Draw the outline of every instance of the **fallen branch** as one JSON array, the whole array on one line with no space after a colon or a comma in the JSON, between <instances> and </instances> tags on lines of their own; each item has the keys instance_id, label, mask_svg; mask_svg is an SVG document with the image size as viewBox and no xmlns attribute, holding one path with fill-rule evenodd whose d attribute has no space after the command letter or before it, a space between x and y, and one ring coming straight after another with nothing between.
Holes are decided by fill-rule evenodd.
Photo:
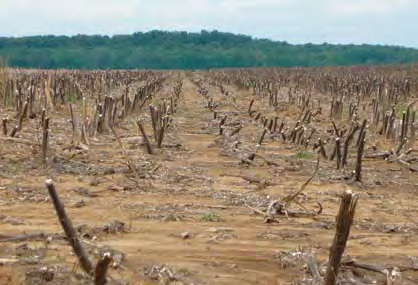
<instances>
[{"instance_id":1,"label":"fallen branch","mask_svg":"<svg viewBox=\"0 0 418 285\"><path fill-rule=\"evenodd\" d=\"M134 173L137 180L141 179L140 178L134 163L133 163L128 155L124 146L118 134L112 125L110 128L114 135L118 143L121 148L126 160L128 164L129 169Z\"/></svg>"},{"instance_id":2,"label":"fallen branch","mask_svg":"<svg viewBox=\"0 0 418 285\"><path fill-rule=\"evenodd\" d=\"M271 180L261 179L257 177L249 176L241 174L222 174L219 176L224 177L234 177L241 178L249 182L249 183L258 184L261 186L265 187L270 186L275 186L279 184Z\"/></svg>"},{"instance_id":3,"label":"fallen branch","mask_svg":"<svg viewBox=\"0 0 418 285\"><path fill-rule=\"evenodd\" d=\"M10 266L20 261L19 259L15 258L0 258L0 266Z\"/></svg>"},{"instance_id":4,"label":"fallen branch","mask_svg":"<svg viewBox=\"0 0 418 285\"><path fill-rule=\"evenodd\" d=\"M316 259L315 261L315 257L312 255L311 254L308 258L307 263L307 268L310 274L311 274L315 281L319 281L323 279L322 278L320 274L318 265Z\"/></svg>"},{"instance_id":5,"label":"fallen branch","mask_svg":"<svg viewBox=\"0 0 418 285\"><path fill-rule=\"evenodd\" d=\"M371 154L368 154L364 155L364 158L372 159L377 158L386 158L393 154L392 153L391 151L387 151L383 152Z\"/></svg>"},{"instance_id":6,"label":"fallen branch","mask_svg":"<svg viewBox=\"0 0 418 285\"><path fill-rule=\"evenodd\" d=\"M20 242L28 240L32 240L46 237L46 235L44 232L40 232L38 233L28 234L24 234L13 236L7 237L0 239L0 242Z\"/></svg>"},{"instance_id":7,"label":"fallen branch","mask_svg":"<svg viewBox=\"0 0 418 285\"><path fill-rule=\"evenodd\" d=\"M400 158L396 158L395 161L399 164L403 166L412 172L418 172L418 167L415 167L411 165L411 164Z\"/></svg>"},{"instance_id":8,"label":"fallen branch","mask_svg":"<svg viewBox=\"0 0 418 285\"><path fill-rule=\"evenodd\" d=\"M79 261L81 266L86 273L92 276L93 272L93 266L88 257L80 241L77 236L70 219L69 218L66 213L63 205L59 198L52 180L48 179L46 182L46 186L53 203L60 222L63 229L71 246Z\"/></svg>"},{"instance_id":9,"label":"fallen branch","mask_svg":"<svg viewBox=\"0 0 418 285\"><path fill-rule=\"evenodd\" d=\"M147 135L145 130L140 119L137 120L137 125L139 129L143 139L146 149L148 154L153 155L154 153Z\"/></svg>"},{"instance_id":10,"label":"fallen branch","mask_svg":"<svg viewBox=\"0 0 418 285\"><path fill-rule=\"evenodd\" d=\"M293 194L289 195L281 200L281 202L283 202L286 204L288 204L292 202L298 195L304 191L304 190L316 175L319 169L320 160L320 156L318 155L317 161L314 173L311 176L301 187L298 191Z\"/></svg>"},{"instance_id":11,"label":"fallen branch","mask_svg":"<svg viewBox=\"0 0 418 285\"><path fill-rule=\"evenodd\" d=\"M342 261L341 265L347 267L351 267L358 268L370 271L377 273L379 273L385 276L387 275L387 270L384 268L374 265L367 264L363 263L360 263L354 260L351 260L343 262Z\"/></svg>"},{"instance_id":12,"label":"fallen branch","mask_svg":"<svg viewBox=\"0 0 418 285\"><path fill-rule=\"evenodd\" d=\"M273 220L275 215L284 215L287 217L291 216L295 217L306 216L314 216L319 215L322 211L322 206L323 205L319 204L319 210L316 212L309 211L300 203L295 200L298 195L303 192L307 185L310 183L317 173L319 169L320 156L318 155L317 163L316 164L316 168L314 172L311 176L301 187L296 193L287 196L282 199L278 200L274 200L269 203L265 212L259 209L254 208L246 204L246 207L263 216L264 216L266 222ZM292 202L297 204L301 207L307 211L302 211L290 212L287 210L288 206Z\"/></svg>"},{"instance_id":13,"label":"fallen branch","mask_svg":"<svg viewBox=\"0 0 418 285\"><path fill-rule=\"evenodd\" d=\"M256 152L256 157L258 157L265 161L268 165L276 166L280 167L278 166L282 166L281 165L277 163L272 160L269 159L264 156L257 153Z\"/></svg>"},{"instance_id":14,"label":"fallen branch","mask_svg":"<svg viewBox=\"0 0 418 285\"><path fill-rule=\"evenodd\" d=\"M373 272L378 273L386 277L386 282L385 284L389 285L394 284L395 279L401 275L399 274L403 271L410 270L418 270L417 268L407 267L409 268L404 268L400 269L399 267L387 268L383 268L379 266L369 264L361 263L358 262L354 260L350 260L342 263L343 266L350 267L358 268L369 271Z\"/></svg>"},{"instance_id":15,"label":"fallen branch","mask_svg":"<svg viewBox=\"0 0 418 285\"><path fill-rule=\"evenodd\" d=\"M12 137L0 137L0 141L5 141L18 143L33 146L39 146L39 144L37 143L32 142L24 139Z\"/></svg>"}]
</instances>

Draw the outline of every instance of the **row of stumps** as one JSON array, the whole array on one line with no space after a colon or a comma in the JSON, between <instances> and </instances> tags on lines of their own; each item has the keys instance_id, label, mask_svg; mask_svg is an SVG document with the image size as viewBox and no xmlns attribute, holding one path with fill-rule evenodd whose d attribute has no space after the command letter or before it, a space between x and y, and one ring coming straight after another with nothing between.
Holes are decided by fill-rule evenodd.
<instances>
[{"instance_id":1,"label":"row of stumps","mask_svg":"<svg viewBox=\"0 0 418 285\"><path fill-rule=\"evenodd\" d=\"M110 253L105 253L103 257L97 263L95 267L92 264L78 237L70 219L66 213L64 206L60 200L52 180L48 179L45 183L57 214L59 220L69 242L76 256L81 267L88 275L94 277L94 285L102 285L107 284L107 278L106 276L108 267L112 259ZM357 195L348 190L343 193L340 204L339 212L336 218L336 231L332 245L330 249L328 266L326 272L325 279L325 285L333 285L337 284L338 275L341 267L341 262L348 239L353 221L358 200Z\"/></svg>"}]
</instances>

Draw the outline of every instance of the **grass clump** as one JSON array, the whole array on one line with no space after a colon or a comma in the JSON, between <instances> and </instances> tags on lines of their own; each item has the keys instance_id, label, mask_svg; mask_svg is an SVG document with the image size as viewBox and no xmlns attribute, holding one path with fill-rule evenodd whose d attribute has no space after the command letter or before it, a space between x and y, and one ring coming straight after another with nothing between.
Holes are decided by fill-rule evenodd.
<instances>
[{"instance_id":1,"label":"grass clump","mask_svg":"<svg viewBox=\"0 0 418 285\"><path fill-rule=\"evenodd\" d=\"M299 159L309 159L314 157L314 154L311 152L304 150L299 150L296 155Z\"/></svg>"},{"instance_id":2,"label":"grass clump","mask_svg":"<svg viewBox=\"0 0 418 285\"><path fill-rule=\"evenodd\" d=\"M396 106L396 117L398 118L402 118L403 112L406 112L408 108L408 105L405 103L401 103Z\"/></svg>"},{"instance_id":3,"label":"grass clump","mask_svg":"<svg viewBox=\"0 0 418 285\"><path fill-rule=\"evenodd\" d=\"M216 213L207 213L202 216L200 220L206 222L217 222L221 221L221 217Z\"/></svg>"}]
</instances>

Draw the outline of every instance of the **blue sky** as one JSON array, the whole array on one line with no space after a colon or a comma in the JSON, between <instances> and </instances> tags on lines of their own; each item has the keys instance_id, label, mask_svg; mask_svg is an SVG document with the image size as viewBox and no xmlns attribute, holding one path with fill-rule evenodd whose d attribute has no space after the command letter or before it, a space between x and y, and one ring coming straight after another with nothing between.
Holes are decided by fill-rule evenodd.
<instances>
[{"instance_id":1,"label":"blue sky","mask_svg":"<svg viewBox=\"0 0 418 285\"><path fill-rule=\"evenodd\" d=\"M257 37L287 41L291 43L363 43L400 45L418 48L418 0L412 0L150 0L35 0L0 0L0 36L19 36L47 34L63 35L84 34L126 34L138 31L147 31L155 29L197 31L204 29L241 33Z\"/></svg>"}]
</instances>

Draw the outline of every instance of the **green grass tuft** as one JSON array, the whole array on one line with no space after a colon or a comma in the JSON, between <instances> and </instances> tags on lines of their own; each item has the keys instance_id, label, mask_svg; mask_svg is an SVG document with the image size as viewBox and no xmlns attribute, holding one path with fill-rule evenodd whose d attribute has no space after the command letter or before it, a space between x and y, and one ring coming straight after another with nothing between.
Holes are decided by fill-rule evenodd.
<instances>
[{"instance_id":1,"label":"green grass tuft","mask_svg":"<svg viewBox=\"0 0 418 285\"><path fill-rule=\"evenodd\" d=\"M216 213L206 213L208 214L204 214L201 218L201 221L208 222L217 222L221 221L221 217Z\"/></svg>"},{"instance_id":2,"label":"green grass tuft","mask_svg":"<svg viewBox=\"0 0 418 285\"><path fill-rule=\"evenodd\" d=\"M403 112L406 112L408 108L408 105L405 103L401 103L396 106L396 117L398 118L402 118L403 114Z\"/></svg>"},{"instance_id":3,"label":"green grass tuft","mask_svg":"<svg viewBox=\"0 0 418 285\"><path fill-rule=\"evenodd\" d=\"M296 155L299 159L309 159L314 157L314 154L311 152L304 150L299 150Z\"/></svg>"}]
</instances>

